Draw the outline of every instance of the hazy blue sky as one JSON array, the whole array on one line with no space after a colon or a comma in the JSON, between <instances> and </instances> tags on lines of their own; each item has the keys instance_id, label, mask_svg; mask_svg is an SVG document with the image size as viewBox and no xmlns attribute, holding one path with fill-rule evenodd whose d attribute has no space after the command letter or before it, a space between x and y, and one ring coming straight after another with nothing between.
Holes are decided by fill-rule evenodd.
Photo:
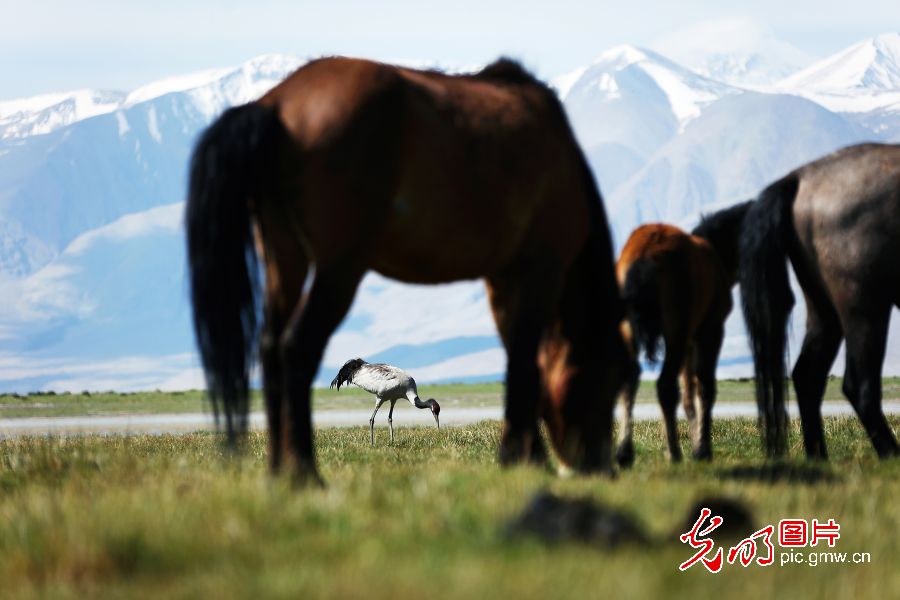
<instances>
[{"instance_id":1,"label":"hazy blue sky","mask_svg":"<svg viewBox=\"0 0 900 600\"><path fill-rule=\"evenodd\" d=\"M165 76L204 68L234 65L259 54L275 52L299 55L348 54L383 59L429 59L449 63L483 63L502 53L515 56L546 77L555 75L584 63L612 45L623 43L650 46L665 36L701 21L735 15L767 24L776 36L815 56L823 56L876 33L900 29L900 3L896 0L811 1L761 0L750 2L693 0L596 2L511 0L455 0L435 2L420 0L319 0L238 2L231 0L0 0L0 13L4 20L0 41L0 99L85 87L127 90Z\"/></svg>"}]
</instances>

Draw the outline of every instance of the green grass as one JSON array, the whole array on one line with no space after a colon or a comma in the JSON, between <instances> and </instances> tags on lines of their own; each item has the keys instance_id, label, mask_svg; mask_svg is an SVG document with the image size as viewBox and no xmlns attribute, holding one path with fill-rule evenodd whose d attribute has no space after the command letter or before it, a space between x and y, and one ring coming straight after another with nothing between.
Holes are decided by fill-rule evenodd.
<instances>
[{"instance_id":1,"label":"green grass","mask_svg":"<svg viewBox=\"0 0 900 600\"><path fill-rule=\"evenodd\" d=\"M283 480L266 474L264 434L252 434L242 458L223 459L215 434L0 440L0 597L192 597L488 598L689 597L741 598L900 597L898 524L900 520L900 461L878 462L856 418L832 418L825 421L832 462L820 467L825 479L813 484L786 478L751 476L762 463L755 424L750 420L720 420L714 424L715 461L711 464L666 464L658 423L636 424L637 462L614 480L600 477L557 478L545 470L525 467L503 470L494 461L500 426L491 422L460 428L397 428L397 444L368 447L368 428L319 430L315 443L326 489L294 490ZM694 501L707 494L740 498L751 507L760 526L786 517L835 518L843 527L837 550L871 552L872 564L740 568L728 564L718 576L696 567L680 574L676 566L692 552L676 541L677 527ZM603 551L573 543L549 547L532 538L508 539L503 526L541 488L570 497L587 496L627 511L658 541L651 547ZM787 474L819 470L796 459L787 464ZM798 424L793 422L791 455L801 456ZM737 466L750 476L735 476ZM889 418L896 432L900 419Z\"/></svg>"},{"instance_id":2,"label":"green grass","mask_svg":"<svg viewBox=\"0 0 900 600\"><path fill-rule=\"evenodd\" d=\"M189 413L210 410L201 391L182 392L143 392L124 394L110 392L94 393L57 394L37 393L22 395L0 394L0 418L133 414ZM419 391L422 398L436 397L444 408L462 407L499 406L502 401L503 387L499 382L478 384L451 384L422 386ZM339 391L319 388L313 391L313 405L316 410L371 408L374 400L370 394L351 386ZM724 380L719 382L718 402L744 401L754 402L753 383L747 380ZM637 402L656 402L655 387L653 381L644 381L639 390ZM884 382L884 398L889 399L900 398L900 378L886 378ZM840 378L831 378L825 396L825 400L843 400ZM251 410L262 410L260 394L253 392Z\"/></svg>"}]
</instances>

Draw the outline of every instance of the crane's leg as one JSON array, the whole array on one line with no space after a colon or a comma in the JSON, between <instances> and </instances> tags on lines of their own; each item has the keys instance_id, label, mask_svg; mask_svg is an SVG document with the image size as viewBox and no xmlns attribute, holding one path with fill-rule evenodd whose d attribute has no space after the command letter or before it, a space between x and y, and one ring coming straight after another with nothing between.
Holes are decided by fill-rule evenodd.
<instances>
[{"instance_id":1,"label":"crane's leg","mask_svg":"<svg viewBox=\"0 0 900 600\"><path fill-rule=\"evenodd\" d=\"M380 398L376 398L376 403L375 408L372 415L370 419L370 434L371 446L374 447L375 445L374 430L375 417L380 407L384 402L384 400Z\"/></svg>"},{"instance_id":2,"label":"crane's leg","mask_svg":"<svg viewBox=\"0 0 900 600\"><path fill-rule=\"evenodd\" d=\"M392 415L396 400L391 400L390 406L388 420L390 432L390 443L393 444L394 442L394 434L392 424Z\"/></svg>"}]
</instances>

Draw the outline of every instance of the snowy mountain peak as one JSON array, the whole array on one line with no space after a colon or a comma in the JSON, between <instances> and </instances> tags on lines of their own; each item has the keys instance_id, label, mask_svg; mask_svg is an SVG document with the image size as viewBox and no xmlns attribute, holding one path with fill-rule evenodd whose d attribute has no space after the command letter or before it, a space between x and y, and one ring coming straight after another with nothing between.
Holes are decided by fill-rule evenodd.
<instances>
[{"instance_id":1,"label":"snowy mountain peak","mask_svg":"<svg viewBox=\"0 0 900 600\"><path fill-rule=\"evenodd\" d=\"M807 91L828 92L862 89L873 91L900 91L900 33L890 32L860 42L797 73L780 82L779 87L786 89L803 89Z\"/></svg>"},{"instance_id":2,"label":"snowy mountain peak","mask_svg":"<svg viewBox=\"0 0 900 600\"><path fill-rule=\"evenodd\" d=\"M253 99L300 66L305 61L297 57L277 54L268 54L253 58L236 67L205 70L155 81L139 88L129 93L122 106L132 106L170 93L189 92L203 88L222 87L231 85L233 93L234 83L243 83L251 88L240 94L240 100L245 102Z\"/></svg>"},{"instance_id":3,"label":"snowy mountain peak","mask_svg":"<svg viewBox=\"0 0 900 600\"><path fill-rule=\"evenodd\" d=\"M278 54L268 54L253 58L236 67L210 69L166 78L146 84L128 93L87 89L0 101L0 139L19 138L49 133L54 130L88 118L132 107L173 93L186 93L195 99L203 112L210 118L227 105L247 102L258 97L306 61L297 57Z\"/></svg>"},{"instance_id":4,"label":"snowy mountain peak","mask_svg":"<svg viewBox=\"0 0 900 600\"><path fill-rule=\"evenodd\" d=\"M67 92L46 94L13 100L0 101L0 139L11 138L18 138L47 133L53 130L87 118L114 111L124 99L125 94L121 92L85 89Z\"/></svg>"},{"instance_id":5,"label":"snowy mountain peak","mask_svg":"<svg viewBox=\"0 0 900 600\"><path fill-rule=\"evenodd\" d=\"M233 69L212 69L171 77L155 81L140 87L129 93L123 103L123 107L132 106L171 93L185 91L209 84L230 73Z\"/></svg>"},{"instance_id":6,"label":"snowy mountain peak","mask_svg":"<svg viewBox=\"0 0 900 600\"><path fill-rule=\"evenodd\" d=\"M736 90L730 86L714 81L687 69L650 50L630 45L620 45L605 51L588 67L582 70L575 81L570 81L578 71L573 72L569 80L561 79L562 83L570 85L565 97L567 104L588 100L592 102L606 101L628 96L664 95L674 116L682 126L700 114L701 107Z\"/></svg>"},{"instance_id":7,"label":"snowy mountain peak","mask_svg":"<svg viewBox=\"0 0 900 600\"><path fill-rule=\"evenodd\" d=\"M623 68L629 65L639 62L649 60L662 59L659 55L630 44L625 44L613 47L603 52L593 61L592 65L602 65L608 68Z\"/></svg>"}]
</instances>

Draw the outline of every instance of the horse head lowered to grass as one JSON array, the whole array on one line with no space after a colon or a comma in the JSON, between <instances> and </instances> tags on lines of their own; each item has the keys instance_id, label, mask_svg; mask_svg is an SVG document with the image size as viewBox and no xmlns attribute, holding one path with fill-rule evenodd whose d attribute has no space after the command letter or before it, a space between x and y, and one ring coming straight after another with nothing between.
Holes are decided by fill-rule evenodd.
<instances>
[{"instance_id":1,"label":"horse head lowered to grass","mask_svg":"<svg viewBox=\"0 0 900 600\"><path fill-rule=\"evenodd\" d=\"M249 371L259 337L272 469L288 460L299 478L317 479L310 411L310 389L326 343L347 312L362 277L369 269L404 282L433 283L485 278L491 307L508 357L504 422L499 455L502 463L543 462L546 457L538 426L542 418L562 464L585 470L611 470L612 402L623 380L628 359L618 330L622 309L614 274L611 239L600 194L555 93L512 61L500 60L476 74L454 76L347 58L327 58L308 63L256 102L230 109L208 128L193 151L186 220L195 329L211 398L222 406L230 439L245 430ZM256 322L260 303L265 320ZM259 285L260 261L265 282Z\"/></svg>"}]
</instances>

